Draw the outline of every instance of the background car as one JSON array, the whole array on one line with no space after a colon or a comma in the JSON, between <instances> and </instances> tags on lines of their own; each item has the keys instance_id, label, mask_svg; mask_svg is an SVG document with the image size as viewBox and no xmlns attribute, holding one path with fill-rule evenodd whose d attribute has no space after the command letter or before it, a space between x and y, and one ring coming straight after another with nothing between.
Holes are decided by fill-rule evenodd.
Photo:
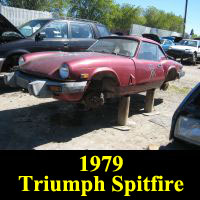
<instances>
[{"instance_id":1,"label":"background car","mask_svg":"<svg viewBox=\"0 0 200 200\"><path fill-rule=\"evenodd\" d=\"M181 59L181 61L187 60L191 62L194 65L196 65L198 59L199 61L200 57L200 41L198 40L187 39L183 39L176 45L170 47L167 53L169 54L167 55L174 57L174 59Z\"/></svg>"},{"instance_id":2,"label":"background car","mask_svg":"<svg viewBox=\"0 0 200 200\"><path fill-rule=\"evenodd\" d=\"M166 37L162 37L161 39L166 39L172 41L175 45L179 43L183 38L182 37L174 36L170 36Z\"/></svg>"},{"instance_id":3,"label":"background car","mask_svg":"<svg viewBox=\"0 0 200 200\"><path fill-rule=\"evenodd\" d=\"M184 74L181 64L173 60L169 60L158 42L142 37L132 36L110 36L101 38L85 52L66 53L60 52L48 52L27 54L21 57L21 64L16 72L8 74L4 76L5 84L14 87L21 87L27 89L31 95L40 98L54 98L65 101L82 103L90 108L95 108L104 104L105 99L138 93L158 88L166 90L169 82L181 78Z\"/></svg>"},{"instance_id":4,"label":"background car","mask_svg":"<svg viewBox=\"0 0 200 200\"><path fill-rule=\"evenodd\" d=\"M161 45L164 51L167 53L167 52L171 46L175 45L172 41L167 39L162 39L161 37Z\"/></svg>"},{"instance_id":5,"label":"background car","mask_svg":"<svg viewBox=\"0 0 200 200\"><path fill-rule=\"evenodd\" d=\"M170 139L176 139L200 146L200 82L188 95L183 101L176 111L173 117L172 122L171 132L170 135Z\"/></svg>"},{"instance_id":6,"label":"background car","mask_svg":"<svg viewBox=\"0 0 200 200\"><path fill-rule=\"evenodd\" d=\"M76 52L85 50L91 46L99 37L107 36L111 34L108 30L104 25L97 22L86 20L79 19L69 18L65 20L57 19L39 19L30 21L18 28L11 24L4 16L0 14L0 45L1 43L0 52L0 71L9 71L14 66L18 65L19 57L27 53L46 51L51 51Z\"/></svg>"}]
</instances>

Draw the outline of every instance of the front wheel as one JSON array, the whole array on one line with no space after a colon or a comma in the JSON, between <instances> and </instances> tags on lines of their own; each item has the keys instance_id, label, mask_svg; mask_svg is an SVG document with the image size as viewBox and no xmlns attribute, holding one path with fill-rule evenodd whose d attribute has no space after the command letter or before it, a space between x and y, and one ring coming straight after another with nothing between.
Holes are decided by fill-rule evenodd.
<instances>
[{"instance_id":1,"label":"front wheel","mask_svg":"<svg viewBox=\"0 0 200 200\"><path fill-rule=\"evenodd\" d=\"M195 52L192 56L192 64L195 66L197 63L197 56Z\"/></svg>"}]
</instances>

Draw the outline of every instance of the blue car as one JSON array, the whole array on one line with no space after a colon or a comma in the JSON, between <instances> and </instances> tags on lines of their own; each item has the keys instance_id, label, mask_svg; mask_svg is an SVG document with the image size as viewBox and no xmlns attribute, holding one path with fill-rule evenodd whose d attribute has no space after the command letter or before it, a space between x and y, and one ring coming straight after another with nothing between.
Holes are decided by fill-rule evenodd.
<instances>
[{"instance_id":1,"label":"blue car","mask_svg":"<svg viewBox=\"0 0 200 200\"><path fill-rule=\"evenodd\" d=\"M175 45L171 40L167 39L162 39L161 37L161 45L164 51L167 52L171 46Z\"/></svg>"}]
</instances>

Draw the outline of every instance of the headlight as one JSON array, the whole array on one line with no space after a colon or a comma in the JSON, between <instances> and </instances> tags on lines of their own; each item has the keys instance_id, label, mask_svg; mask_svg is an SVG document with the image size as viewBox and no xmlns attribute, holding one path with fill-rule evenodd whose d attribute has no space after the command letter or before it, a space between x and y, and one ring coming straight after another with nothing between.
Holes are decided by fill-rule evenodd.
<instances>
[{"instance_id":1,"label":"headlight","mask_svg":"<svg viewBox=\"0 0 200 200\"><path fill-rule=\"evenodd\" d=\"M170 51L172 48L172 46L170 46L169 49Z\"/></svg>"},{"instance_id":2,"label":"headlight","mask_svg":"<svg viewBox=\"0 0 200 200\"><path fill-rule=\"evenodd\" d=\"M25 64L25 61L23 57L22 56L19 58L18 65L21 66Z\"/></svg>"},{"instance_id":3,"label":"headlight","mask_svg":"<svg viewBox=\"0 0 200 200\"><path fill-rule=\"evenodd\" d=\"M59 70L59 74L62 79L67 79L69 76L69 68L67 64L63 64Z\"/></svg>"},{"instance_id":4,"label":"headlight","mask_svg":"<svg viewBox=\"0 0 200 200\"><path fill-rule=\"evenodd\" d=\"M198 119L193 118L189 117L185 117L181 116L178 120L176 124L175 131L174 136L175 134L175 137L189 142L193 143L197 145L200 145L200 120Z\"/></svg>"}]
</instances>

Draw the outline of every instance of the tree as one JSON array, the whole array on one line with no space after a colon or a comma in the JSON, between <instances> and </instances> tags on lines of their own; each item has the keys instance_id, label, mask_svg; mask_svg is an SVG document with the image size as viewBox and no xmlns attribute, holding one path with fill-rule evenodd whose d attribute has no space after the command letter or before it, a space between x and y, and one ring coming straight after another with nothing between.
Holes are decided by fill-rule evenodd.
<instances>
[{"instance_id":1,"label":"tree","mask_svg":"<svg viewBox=\"0 0 200 200\"><path fill-rule=\"evenodd\" d=\"M69 2L69 0L48 0L48 3L46 7L47 7L47 11L52 12L56 17L68 15L67 14Z\"/></svg>"},{"instance_id":2,"label":"tree","mask_svg":"<svg viewBox=\"0 0 200 200\"><path fill-rule=\"evenodd\" d=\"M20 8L34 10L45 10L47 5L49 4L49 0L33 0L35 1L31 0L4 0L4 5L7 5L8 6Z\"/></svg>"},{"instance_id":3,"label":"tree","mask_svg":"<svg viewBox=\"0 0 200 200\"><path fill-rule=\"evenodd\" d=\"M146 21L145 25L150 27L164 29L172 31L182 32L183 26L183 19L181 16L177 16L173 13L168 13L164 11L158 9L154 7L148 7L144 12L144 16L146 20Z\"/></svg>"},{"instance_id":4,"label":"tree","mask_svg":"<svg viewBox=\"0 0 200 200\"><path fill-rule=\"evenodd\" d=\"M193 36L194 34L194 29L192 29L190 35Z\"/></svg>"},{"instance_id":5,"label":"tree","mask_svg":"<svg viewBox=\"0 0 200 200\"><path fill-rule=\"evenodd\" d=\"M113 25L113 29L114 27L116 32L117 31L128 33L132 24L145 24L145 19L142 15L142 10L140 7L136 7L129 4L125 4L121 6L118 6L116 9L116 13L113 18L112 21Z\"/></svg>"},{"instance_id":6,"label":"tree","mask_svg":"<svg viewBox=\"0 0 200 200\"><path fill-rule=\"evenodd\" d=\"M127 4L120 5L115 3L115 0L0 0L0 3L3 5L34 10L49 11L53 13L55 17L63 16L67 16L85 19L97 21L102 23L108 26L111 30L123 32L129 32L132 24L139 24L155 28L164 29L172 31L182 32L183 28L183 19L181 16L177 16L173 13L169 13L158 9L152 6L145 9L140 8L133 5Z\"/></svg>"},{"instance_id":7,"label":"tree","mask_svg":"<svg viewBox=\"0 0 200 200\"><path fill-rule=\"evenodd\" d=\"M20 8L33 10L48 11L53 13L57 16L62 16L66 15L68 3L69 0L0 0L0 3L3 5Z\"/></svg>"},{"instance_id":8,"label":"tree","mask_svg":"<svg viewBox=\"0 0 200 200\"><path fill-rule=\"evenodd\" d=\"M112 11L112 7L114 3L113 0L69 0L69 14L70 16L80 18L92 20L96 20L100 21L105 17L103 16L108 14Z\"/></svg>"}]
</instances>

